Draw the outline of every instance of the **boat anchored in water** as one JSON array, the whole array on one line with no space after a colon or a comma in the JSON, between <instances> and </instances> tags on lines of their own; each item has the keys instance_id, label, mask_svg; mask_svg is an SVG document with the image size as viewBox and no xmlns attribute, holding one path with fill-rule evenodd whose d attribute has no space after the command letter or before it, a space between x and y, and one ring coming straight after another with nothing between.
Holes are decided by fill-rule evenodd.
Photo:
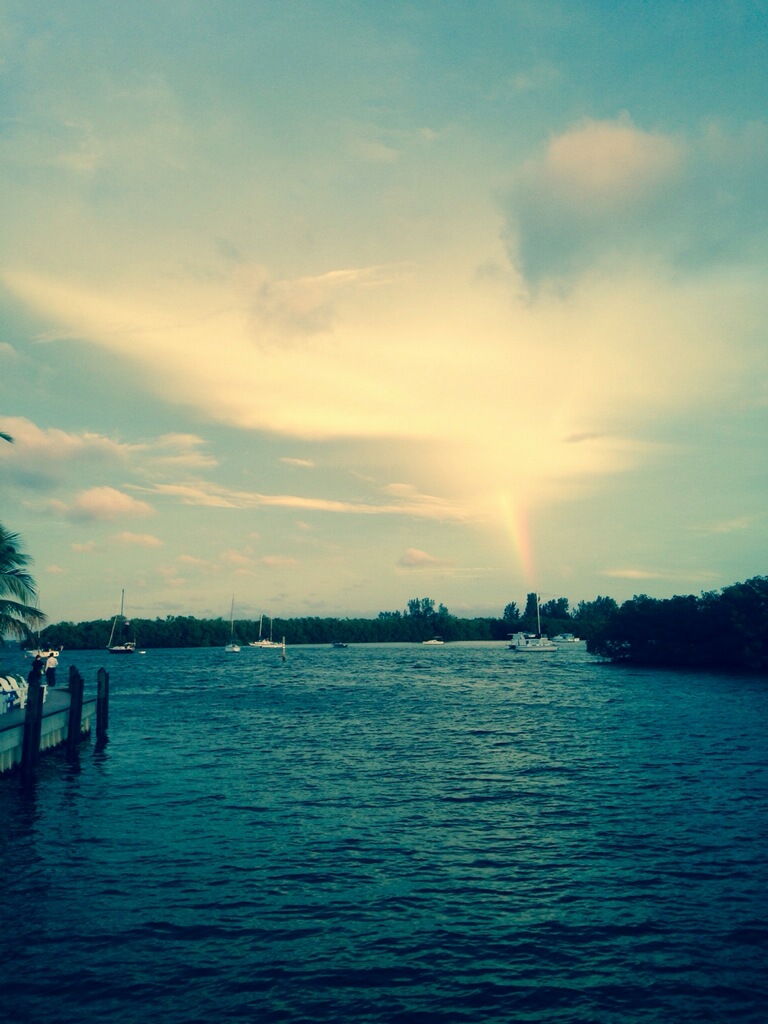
<instances>
[{"instance_id":1,"label":"boat anchored in water","mask_svg":"<svg viewBox=\"0 0 768 1024\"><path fill-rule=\"evenodd\" d=\"M113 619L112 627L107 647L110 654L133 654L136 647L136 641L123 641L123 634L126 627L130 625L129 621L124 617L124 588L121 592L120 612ZM116 636L116 643L113 642Z\"/></svg>"},{"instance_id":2,"label":"boat anchored in water","mask_svg":"<svg viewBox=\"0 0 768 1024\"><path fill-rule=\"evenodd\" d=\"M520 653L540 653L558 651L559 647L550 639L539 634L528 634L519 632L511 636L511 641L508 645L510 649Z\"/></svg>"},{"instance_id":3,"label":"boat anchored in water","mask_svg":"<svg viewBox=\"0 0 768 1024\"><path fill-rule=\"evenodd\" d=\"M511 635L511 641L508 645L510 649L520 653L544 653L558 651L559 647L549 638L541 634L541 626L538 593L536 597L537 633L518 632Z\"/></svg>"},{"instance_id":4,"label":"boat anchored in water","mask_svg":"<svg viewBox=\"0 0 768 1024\"><path fill-rule=\"evenodd\" d=\"M580 638L571 633L562 633L552 637L552 642L558 644L575 644L580 642Z\"/></svg>"},{"instance_id":5,"label":"boat anchored in water","mask_svg":"<svg viewBox=\"0 0 768 1024\"><path fill-rule=\"evenodd\" d=\"M248 643L248 647L259 648L267 648L278 649L282 648L282 643L273 640L272 635L272 625L273 621L270 615L270 634L269 638L262 638L262 633L263 615L260 616L259 631L259 639Z\"/></svg>"},{"instance_id":6,"label":"boat anchored in water","mask_svg":"<svg viewBox=\"0 0 768 1024\"><path fill-rule=\"evenodd\" d=\"M241 650L240 646L235 643L234 636L234 594L232 598L230 621L230 642L224 647L224 651L228 653L237 653Z\"/></svg>"}]
</instances>

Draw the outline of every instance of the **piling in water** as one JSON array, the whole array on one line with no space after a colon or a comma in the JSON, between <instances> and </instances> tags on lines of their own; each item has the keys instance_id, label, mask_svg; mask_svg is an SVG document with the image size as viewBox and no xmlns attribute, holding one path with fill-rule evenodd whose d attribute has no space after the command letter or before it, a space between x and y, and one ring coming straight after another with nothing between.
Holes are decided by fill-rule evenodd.
<instances>
[{"instance_id":1,"label":"piling in water","mask_svg":"<svg viewBox=\"0 0 768 1024\"><path fill-rule=\"evenodd\" d=\"M109 720L109 675L103 667L98 670L97 679L97 716L96 733L97 741L102 742L107 739L107 735Z\"/></svg>"},{"instance_id":2,"label":"piling in water","mask_svg":"<svg viewBox=\"0 0 768 1024\"><path fill-rule=\"evenodd\" d=\"M40 749L43 709L43 704L45 692L39 676L29 678L25 710L21 770L22 781L27 782L33 778L36 768Z\"/></svg>"},{"instance_id":3,"label":"piling in water","mask_svg":"<svg viewBox=\"0 0 768 1024\"><path fill-rule=\"evenodd\" d=\"M67 756L71 757L75 754L81 738L81 730L84 684L84 680L75 666L70 666L69 675L69 682L70 700L67 733L67 742L66 746Z\"/></svg>"}]
</instances>

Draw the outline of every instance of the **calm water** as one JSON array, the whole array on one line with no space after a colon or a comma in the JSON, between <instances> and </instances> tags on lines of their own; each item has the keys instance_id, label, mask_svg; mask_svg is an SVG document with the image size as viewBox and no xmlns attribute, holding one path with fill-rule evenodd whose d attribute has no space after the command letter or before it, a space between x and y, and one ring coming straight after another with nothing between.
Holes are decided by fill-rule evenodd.
<instances>
[{"instance_id":1,"label":"calm water","mask_svg":"<svg viewBox=\"0 0 768 1024\"><path fill-rule=\"evenodd\" d=\"M582 649L528 659L496 644L458 644L432 648L410 645L290 648L284 665L278 651L162 651L108 660L102 653L64 652L60 676L75 662L93 693L97 668L104 663L111 676L111 738L103 751L86 742L75 764L58 752L44 758L33 793L22 794L17 776L0 778L3 973L0 1007L10 1021L192 1024L215 1021L285 1022L611 1024L765 1023L768 1018L768 680L629 670L593 664Z\"/></svg>"}]
</instances>

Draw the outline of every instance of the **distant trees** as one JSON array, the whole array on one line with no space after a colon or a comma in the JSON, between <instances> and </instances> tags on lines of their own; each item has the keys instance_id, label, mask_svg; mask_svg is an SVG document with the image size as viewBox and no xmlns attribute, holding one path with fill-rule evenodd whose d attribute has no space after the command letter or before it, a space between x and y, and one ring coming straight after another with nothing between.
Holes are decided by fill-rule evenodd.
<instances>
[{"instance_id":1,"label":"distant trees","mask_svg":"<svg viewBox=\"0 0 768 1024\"><path fill-rule=\"evenodd\" d=\"M581 601L572 613L565 597L546 601L540 608L542 632L553 635L559 632L573 632L585 639L590 653L618 662L660 666L768 671L768 577L757 577L716 592L659 600L641 594L619 606L613 598L601 596L592 601ZM478 640L503 640L518 629L533 631L536 625L536 593L527 595L525 614L521 616L516 602L508 602L501 617L459 618L430 598L412 598L404 611L381 611L376 618L305 617L273 620L274 639L285 637L289 644L420 642L439 634L445 641ZM224 619L196 619L190 616L169 616L164 619L132 619L131 628L141 647L177 647L224 646L229 637L229 622ZM39 636L42 644L56 643L70 649L106 648L111 622L100 620L82 623L65 622L46 627ZM17 567L9 576L0 567L0 588L7 579L24 581L23 563L12 562L14 557L24 559L15 546L16 538L6 532L0 546L0 563ZM258 621L235 620L236 638L243 643L258 636ZM36 609L12 601L18 615L19 607L42 620ZM10 636L13 630L0 618L4 631ZM4 615L5 601L0 601L0 616Z\"/></svg>"},{"instance_id":2,"label":"distant trees","mask_svg":"<svg viewBox=\"0 0 768 1024\"><path fill-rule=\"evenodd\" d=\"M503 613L503 622L510 628L510 632L514 632L518 629L520 621L520 612L516 602L510 602L505 607Z\"/></svg>"}]
</instances>

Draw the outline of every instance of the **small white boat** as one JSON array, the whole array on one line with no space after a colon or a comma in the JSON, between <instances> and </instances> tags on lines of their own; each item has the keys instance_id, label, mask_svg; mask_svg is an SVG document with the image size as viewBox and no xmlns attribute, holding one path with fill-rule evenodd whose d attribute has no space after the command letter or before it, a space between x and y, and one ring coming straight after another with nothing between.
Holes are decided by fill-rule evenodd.
<instances>
[{"instance_id":1,"label":"small white boat","mask_svg":"<svg viewBox=\"0 0 768 1024\"><path fill-rule=\"evenodd\" d=\"M63 648L39 648L37 649L28 649L26 652L27 655L33 658L38 656L45 659L51 656L58 658L60 655Z\"/></svg>"},{"instance_id":2,"label":"small white boat","mask_svg":"<svg viewBox=\"0 0 768 1024\"><path fill-rule=\"evenodd\" d=\"M580 642L580 638L571 633L562 633L552 637L552 642L558 644L574 644Z\"/></svg>"},{"instance_id":3,"label":"small white boat","mask_svg":"<svg viewBox=\"0 0 768 1024\"><path fill-rule=\"evenodd\" d=\"M527 634L520 632L512 635L508 648L520 653L538 653L555 652L559 650L558 645L548 638L539 634Z\"/></svg>"},{"instance_id":4,"label":"small white boat","mask_svg":"<svg viewBox=\"0 0 768 1024\"><path fill-rule=\"evenodd\" d=\"M231 607L230 624L230 642L224 647L224 651L228 653L239 653L241 649L240 646L235 643L234 638L234 595L233 595Z\"/></svg>"},{"instance_id":5,"label":"small white boat","mask_svg":"<svg viewBox=\"0 0 768 1024\"><path fill-rule=\"evenodd\" d=\"M443 645L444 642L440 637L436 637L428 640L422 641L422 644L427 645Z\"/></svg>"}]
</instances>

